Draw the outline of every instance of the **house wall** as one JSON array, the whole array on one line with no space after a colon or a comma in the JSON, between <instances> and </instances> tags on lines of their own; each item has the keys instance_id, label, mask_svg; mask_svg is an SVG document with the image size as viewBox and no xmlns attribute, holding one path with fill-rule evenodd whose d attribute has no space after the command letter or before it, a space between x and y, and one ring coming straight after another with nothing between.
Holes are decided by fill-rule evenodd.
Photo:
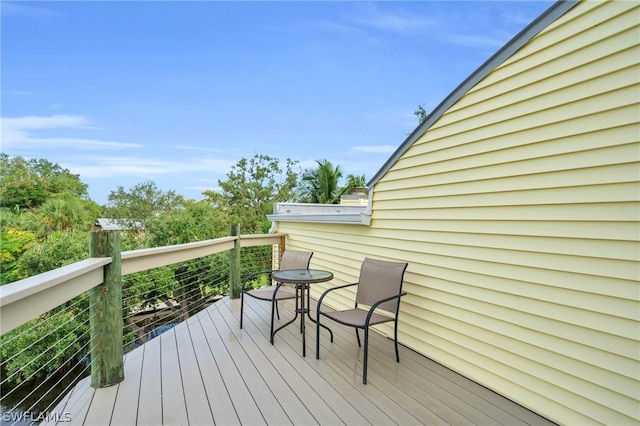
<instances>
[{"instance_id":1,"label":"house wall","mask_svg":"<svg viewBox=\"0 0 640 426\"><path fill-rule=\"evenodd\" d=\"M277 231L289 234L287 247L315 251L311 266L332 270L336 276L332 283L315 287L314 294L330 285L355 281L364 257L409 261L404 288L410 293L401 304L400 335L402 343L552 420L564 424L637 424L640 413L640 242L639 9L638 2L582 2L544 30L467 93L403 154L373 188L371 226L290 222L280 222ZM330 301L336 307L351 305L352 293Z\"/></svg>"}]
</instances>

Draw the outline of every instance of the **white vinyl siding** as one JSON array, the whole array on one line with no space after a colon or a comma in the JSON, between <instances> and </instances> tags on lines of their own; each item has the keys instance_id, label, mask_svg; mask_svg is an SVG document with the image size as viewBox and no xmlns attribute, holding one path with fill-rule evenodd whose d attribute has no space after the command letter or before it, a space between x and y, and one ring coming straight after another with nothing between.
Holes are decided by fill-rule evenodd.
<instances>
[{"instance_id":1,"label":"white vinyl siding","mask_svg":"<svg viewBox=\"0 0 640 426\"><path fill-rule=\"evenodd\" d=\"M636 1L582 2L546 28L460 98L389 168L373 187L370 227L282 222L277 231L287 233L291 244L316 252L311 264L334 271L337 279L314 290L356 279L361 260L366 256L408 262L399 329L402 343L552 420L564 424L637 424L640 417L640 19L640 7ZM348 293L331 301L335 306L352 304Z\"/></svg>"}]
</instances>

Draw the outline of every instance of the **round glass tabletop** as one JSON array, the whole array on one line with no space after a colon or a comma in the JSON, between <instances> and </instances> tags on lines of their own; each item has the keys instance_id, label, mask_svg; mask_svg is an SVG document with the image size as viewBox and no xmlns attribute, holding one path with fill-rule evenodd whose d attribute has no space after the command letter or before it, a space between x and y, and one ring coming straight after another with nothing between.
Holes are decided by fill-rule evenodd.
<instances>
[{"instance_id":1,"label":"round glass tabletop","mask_svg":"<svg viewBox=\"0 0 640 426\"><path fill-rule=\"evenodd\" d=\"M333 278L333 274L329 271L314 269L292 269L290 270L283 270L277 271L272 274L272 278L276 281L284 283L301 284L306 284L323 282L331 280Z\"/></svg>"}]
</instances>

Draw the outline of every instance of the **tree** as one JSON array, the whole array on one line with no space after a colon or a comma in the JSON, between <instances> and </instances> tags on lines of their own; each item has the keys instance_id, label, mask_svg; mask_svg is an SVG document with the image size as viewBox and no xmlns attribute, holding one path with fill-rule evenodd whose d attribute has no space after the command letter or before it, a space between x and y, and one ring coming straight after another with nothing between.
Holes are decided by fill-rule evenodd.
<instances>
[{"instance_id":1,"label":"tree","mask_svg":"<svg viewBox=\"0 0 640 426\"><path fill-rule=\"evenodd\" d=\"M185 198L171 190L166 192L158 188L156 184L152 181L147 181L133 186L128 191L122 186L118 186L115 191L111 191L108 197L108 203L104 209L104 213L109 217L117 220L121 225L131 235L138 235L143 228L150 230L150 222L158 218L169 215L174 211L181 208Z\"/></svg>"},{"instance_id":2,"label":"tree","mask_svg":"<svg viewBox=\"0 0 640 426\"><path fill-rule=\"evenodd\" d=\"M366 187L366 179L364 174L356 176L356 175L351 174L347 176L347 182L342 192L345 194L349 193L354 188L361 188Z\"/></svg>"},{"instance_id":3,"label":"tree","mask_svg":"<svg viewBox=\"0 0 640 426\"><path fill-rule=\"evenodd\" d=\"M418 119L419 123L423 122L428 118L428 114L424 107L424 104L418 106L416 110L415 109L414 114Z\"/></svg>"},{"instance_id":4,"label":"tree","mask_svg":"<svg viewBox=\"0 0 640 426\"><path fill-rule=\"evenodd\" d=\"M30 245L36 241L36 237L34 233L29 231L23 231L12 227L2 228L0 236L0 286L15 281L19 279L19 274L16 269L18 260L23 253L28 249Z\"/></svg>"},{"instance_id":5,"label":"tree","mask_svg":"<svg viewBox=\"0 0 640 426\"><path fill-rule=\"evenodd\" d=\"M16 279L23 279L35 275L53 270L72 263L89 258L89 247L87 233L86 231L72 230L68 231L56 231L49 234L44 241L31 243L28 248L19 258L16 265Z\"/></svg>"},{"instance_id":6,"label":"tree","mask_svg":"<svg viewBox=\"0 0 640 426\"><path fill-rule=\"evenodd\" d=\"M100 213L100 208L94 201L87 201L76 198L59 196L61 197L51 198L44 203L38 208L28 212L23 215L23 223L31 230L35 231L40 238L45 238L53 232L60 231L89 231Z\"/></svg>"},{"instance_id":7,"label":"tree","mask_svg":"<svg viewBox=\"0 0 640 426\"><path fill-rule=\"evenodd\" d=\"M148 244L155 247L206 240L228 235L229 231L225 214L211 207L210 203L204 200L197 201L191 200L183 200L179 207L165 215L159 216L152 221L152 226L149 230Z\"/></svg>"},{"instance_id":8,"label":"tree","mask_svg":"<svg viewBox=\"0 0 640 426\"><path fill-rule=\"evenodd\" d=\"M266 219L266 215L272 213L273 203L293 200L298 175L293 170L298 161L287 159L283 169L278 159L265 155L256 154L249 160L243 158L231 168L226 181L218 180L222 192L205 191L204 195L214 208L219 209L227 215L229 227L232 223L240 223L242 233L266 233L271 225Z\"/></svg>"},{"instance_id":9,"label":"tree","mask_svg":"<svg viewBox=\"0 0 640 426\"><path fill-rule=\"evenodd\" d=\"M88 186L80 181L79 176L72 173L58 165L43 159L26 160L21 157L11 157L4 153L0 153L0 206L21 209L28 209L38 207L51 198L59 194L66 194L84 200L89 200L87 190Z\"/></svg>"},{"instance_id":10,"label":"tree","mask_svg":"<svg viewBox=\"0 0 640 426\"><path fill-rule=\"evenodd\" d=\"M7 372L7 381L15 384L24 381L34 381L41 380L60 368L71 368L82 355L81 349L87 346L89 341L88 326L89 317L88 310L88 298L82 295L44 314L0 337L0 360ZM65 265L85 259L89 256L87 237L86 232L74 231L57 231L52 233L42 242L31 243L17 260L13 273L13 278L20 279L50 271Z\"/></svg>"},{"instance_id":11,"label":"tree","mask_svg":"<svg viewBox=\"0 0 640 426\"><path fill-rule=\"evenodd\" d=\"M344 188L339 187L339 181L342 176L342 172L339 166L335 166L329 161L325 159L316 162L319 166L315 169L310 169L306 170L302 177L298 196L299 201L309 203L335 204L340 202L340 196L344 194Z\"/></svg>"},{"instance_id":12,"label":"tree","mask_svg":"<svg viewBox=\"0 0 640 426\"><path fill-rule=\"evenodd\" d=\"M186 243L211 239L228 235L229 229L226 218L223 212L213 209L207 201L185 200L180 209L175 210L169 214L158 218L154 220L149 231L149 244L153 246L161 246ZM224 253L201 258L195 259L171 266L176 284L172 290L174 298L181 304L181 318L185 319L197 311L202 305L209 293L221 294L227 289L218 287L214 283L226 282L228 268L220 268L221 264L228 264L228 255ZM137 291L141 292L142 300L155 297L152 292L156 289L155 282L151 289L136 284ZM147 289L147 293L142 293L143 289Z\"/></svg>"}]
</instances>

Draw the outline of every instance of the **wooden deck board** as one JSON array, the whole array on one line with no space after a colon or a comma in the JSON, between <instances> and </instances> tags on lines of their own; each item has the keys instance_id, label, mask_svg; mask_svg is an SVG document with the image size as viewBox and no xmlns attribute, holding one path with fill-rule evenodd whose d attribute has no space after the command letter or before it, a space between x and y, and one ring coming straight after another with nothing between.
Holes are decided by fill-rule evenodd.
<instances>
[{"instance_id":1,"label":"wooden deck board","mask_svg":"<svg viewBox=\"0 0 640 426\"><path fill-rule=\"evenodd\" d=\"M324 417L330 417L334 414L341 420L337 423L327 422L320 422L323 424L338 424L342 422L346 424L364 424L368 423L364 417L344 398L340 394L336 393L334 389L315 368L309 368L309 362L310 358L302 358L300 355L301 342L297 341L294 347L290 344L277 346L267 345L262 345L280 352L290 362L292 367L301 375L302 375L309 386L309 391L304 393L311 398L313 402L309 405L318 420ZM254 338L259 339L268 339L269 331L269 325L259 316L255 312L248 310L248 315L245 319L245 330L249 329L252 333L255 328L259 334ZM324 401L331 412L321 410L317 410L315 405L319 400ZM315 396L310 392L315 389ZM317 364L312 357L313 364ZM318 401L314 398L318 394Z\"/></svg>"},{"instance_id":2,"label":"wooden deck board","mask_svg":"<svg viewBox=\"0 0 640 426\"><path fill-rule=\"evenodd\" d=\"M238 331L235 333L241 346L248 357L257 368L259 367L260 374L265 384L271 391L291 422L296 425L307 425L318 424L311 412L307 409L299 397L305 393L297 393L294 389L299 389L304 392L309 392L309 388L307 384L302 385L300 375L291 369L286 371L287 375L283 370L288 365L282 354L276 351L272 352L270 357L263 352L249 334ZM235 321L232 325L225 321L232 331L236 326ZM226 317L219 311L221 318L229 318L228 314Z\"/></svg>"},{"instance_id":3,"label":"wooden deck board","mask_svg":"<svg viewBox=\"0 0 640 426\"><path fill-rule=\"evenodd\" d=\"M341 424L340 417L334 412L329 404L323 399L323 395L315 390L313 381L303 374L306 368L296 368L295 361L300 360L299 354L288 351L281 351L270 345L263 345L263 337L258 331L256 326L250 318L245 318L244 328L251 332L243 332L253 343L254 348L259 349L273 366L278 374L287 380L282 382L288 386L299 401L304 407L301 414L296 414L296 418L292 418L295 424ZM227 314L229 318L237 319L227 305L220 304L220 308L223 314ZM318 381L320 377L316 376L312 378Z\"/></svg>"},{"instance_id":4,"label":"wooden deck board","mask_svg":"<svg viewBox=\"0 0 640 426\"><path fill-rule=\"evenodd\" d=\"M243 334L238 331L237 334L229 328L220 313L218 309L212 309L208 311L214 323L222 335L227 334L227 339L223 339L222 342L227 348L235 364L252 396L259 408L267 424L278 424L282 425L293 424L287 413L269 387L262 374L268 370L268 364L265 364L261 359L252 360L243 349L238 339Z\"/></svg>"},{"instance_id":5,"label":"wooden deck board","mask_svg":"<svg viewBox=\"0 0 640 426\"><path fill-rule=\"evenodd\" d=\"M111 423L111 419L118 389L117 385L104 388L101 392L96 392L91 402L91 406L84 421L85 424L98 425L107 424Z\"/></svg>"},{"instance_id":6,"label":"wooden deck board","mask_svg":"<svg viewBox=\"0 0 640 426\"><path fill-rule=\"evenodd\" d=\"M206 336L214 358L217 364L223 380L241 424L264 424L265 421L255 401L244 382L242 377L226 347L223 343L222 338L207 310L204 315L199 315L204 326L208 331Z\"/></svg>"},{"instance_id":7,"label":"wooden deck board","mask_svg":"<svg viewBox=\"0 0 640 426\"><path fill-rule=\"evenodd\" d=\"M132 419L137 422L138 402L140 391L140 383L142 376L142 370L144 355L144 347L139 347L134 350L126 354L124 368L125 380L118 385L118 389L111 420L111 423L117 425L125 424Z\"/></svg>"},{"instance_id":8,"label":"wooden deck board","mask_svg":"<svg viewBox=\"0 0 640 426\"><path fill-rule=\"evenodd\" d=\"M138 400L137 419L137 425L149 426L162 424L162 395L161 356L160 352L161 346L161 338L156 338L143 345L144 350L141 375L143 379L140 383ZM125 376L125 381L129 380Z\"/></svg>"},{"instance_id":9,"label":"wooden deck board","mask_svg":"<svg viewBox=\"0 0 640 426\"><path fill-rule=\"evenodd\" d=\"M213 355L205 334L210 332L204 328L204 326L199 317L193 317L188 320L188 323L195 352L207 395L209 399L214 422L221 425L236 424L240 422L232 401L230 397Z\"/></svg>"},{"instance_id":10,"label":"wooden deck board","mask_svg":"<svg viewBox=\"0 0 640 426\"><path fill-rule=\"evenodd\" d=\"M176 329L174 328L160 335L161 344L162 410L162 424L169 425L181 425L188 424L187 410L186 406L185 395L182 383L182 372L180 368L178 349L176 341ZM181 326L180 332L185 332Z\"/></svg>"},{"instance_id":11,"label":"wooden deck board","mask_svg":"<svg viewBox=\"0 0 640 426\"><path fill-rule=\"evenodd\" d=\"M70 413L70 425L78 425L85 424L85 420L94 395L95 391L90 385L90 377L87 377L79 382L74 388L62 412L63 413Z\"/></svg>"},{"instance_id":12,"label":"wooden deck board","mask_svg":"<svg viewBox=\"0 0 640 426\"><path fill-rule=\"evenodd\" d=\"M192 322L184 322L176 327L176 341L177 345L180 349L179 354L179 360L188 420L190 424L205 425L209 425L214 424L214 422L209 400L195 353L190 329L199 327L199 323L195 324Z\"/></svg>"},{"instance_id":13,"label":"wooden deck board","mask_svg":"<svg viewBox=\"0 0 640 426\"><path fill-rule=\"evenodd\" d=\"M308 368L309 363L313 362L322 380L326 381L331 388L330 392L337 393L341 398L349 403L365 420L367 424L386 425L393 425L398 424L374 403L367 399L358 389L357 385L358 381L347 377L339 372L328 363L315 360L315 350L307 352L306 363ZM285 343L295 355L302 359L302 343L298 327L291 326L278 332L274 341L274 346L281 350ZM267 321L268 307L262 302L249 301L250 306L259 313L250 312L253 321L261 323L263 336L268 342L269 326ZM282 322L287 322L284 318Z\"/></svg>"},{"instance_id":14,"label":"wooden deck board","mask_svg":"<svg viewBox=\"0 0 640 426\"><path fill-rule=\"evenodd\" d=\"M156 425L165 424L221 425L298 424L408 425L413 424L518 424L553 425L549 421L405 347L400 347L400 363L396 363L393 342L378 333L370 333L368 384L362 385L362 349L357 347L353 330L330 322L335 338L332 344L326 331L322 331L320 360L315 360L315 325L309 322L306 330L307 356L302 358L302 340L297 322L276 334L274 345L269 344L269 304L248 298L245 308L245 329L239 330L239 300L224 299L128 354L125 359L125 380L114 387L95 390L90 387L88 378L79 383L55 410L71 413L72 424ZM282 322L291 317L293 307L284 303L281 307Z\"/></svg>"}]
</instances>

